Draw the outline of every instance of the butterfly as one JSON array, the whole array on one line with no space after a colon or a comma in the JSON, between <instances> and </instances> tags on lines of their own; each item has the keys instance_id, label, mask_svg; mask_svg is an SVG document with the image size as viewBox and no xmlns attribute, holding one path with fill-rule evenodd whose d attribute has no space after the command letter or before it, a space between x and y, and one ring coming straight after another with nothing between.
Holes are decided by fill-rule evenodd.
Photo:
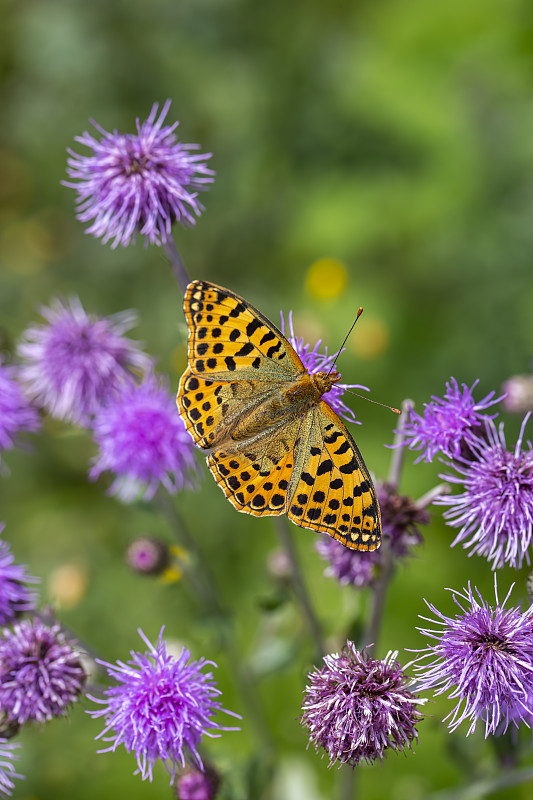
<instances>
[{"instance_id":1,"label":"butterfly","mask_svg":"<svg viewBox=\"0 0 533 800\"><path fill-rule=\"evenodd\" d=\"M196 280L188 285L184 299L184 309L188 327L188 366L180 381L177 403L183 420L196 445L204 451L210 471L228 499L237 510L256 516L287 514L290 520L299 526L327 533L350 549L368 551L377 549L381 541L381 522L376 490L358 447L344 424L322 397L342 378L338 372L309 373L294 348L275 325L249 303L233 292L206 281Z\"/></svg>"}]
</instances>

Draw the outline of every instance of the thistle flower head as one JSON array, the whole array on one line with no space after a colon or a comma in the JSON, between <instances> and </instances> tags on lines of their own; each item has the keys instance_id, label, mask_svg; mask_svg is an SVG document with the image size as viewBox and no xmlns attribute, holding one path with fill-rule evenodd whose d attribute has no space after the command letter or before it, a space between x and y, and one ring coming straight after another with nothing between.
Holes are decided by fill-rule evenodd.
<instances>
[{"instance_id":1,"label":"thistle flower head","mask_svg":"<svg viewBox=\"0 0 533 800\"><path fill-rule=\"evenodd\" d=\"M422 416L411 409L409 417L401 432L403 439L402 444L412 450L421 451L415 463L422 461L431 462L436 455L442 454L451 458L458 457L468 449L483 428L483 421L495 417L480 413L502 399L501 397L495 398L495 391L491 392L479 402L475 401L472 393L478 382L477 380L470 388L463 384L461 389L453 376L446 384L446 390L443 398L433 396L431 402L425 404L425 409Z\"/></svg>"},{"instance_id":2,"label":"thistle flower head","mask_svg":"<svg viewBox=\"0 0 533 800\"><path fill-rule=\"evenodd\" d=\"M213 800L217 796L220 783L220 778L217 772L210 766L206 764L204 773L193 768L187 768L182 775L177 778L175 786L177 800Z\"/></svg>"},{"instance_id":3,"label":"thistle flower head","mask_svg":"<svg viewBox=\"0 0 533 800\"><path fill-rule=\"evenodd\" d=\"M502 387L504 393L503 404L506 410L513 413L521 415L533 410L533 375L527 374L525 375L515 375L506 380Z\"/></svg>"},{"instance_id":4,"label":"thistle flower head","mask_svg":"<svg viewBox=\"0 0 533 800\"><path fill-rule=\"evenodd\" d=\"M133 540L127 549L126 558L127 562L132 569L140 574L149 575L161 575L170 564L170 550L167 544L158 538L153 536L144 535Z\"/></svg>"},{"instance_id":5,"label":"thistle flower head","mask_svg":"<svg viewBox=\"0 0 533 800\"><path fill-rule=\"evenodd\" d=\"M3 797L7 797L11 795L15 786L12 779L23 779L23 776L15 772L13 761L17 759L16 750L20 747L20 743L15 743L7 742L5 738L0 738L0 793Z\"/></svg>"},{"instance_id":6,"label":"thistle flower head","mask_svg":"<svg viewBox=\"0 0 533 800\"><path fill-rule=\"evenodd\" d=\"M14 563L14 557L7 542L0 540L0 625L10 624L23 613L35 609L36 594L30 590L28 584L39 583L38 578L27 575L25 566ZM0 535L6 525L0 522Z\"/></svg>"},{"instance_id":7,"label":"thistle flower head","mask_svg":"<svg viewBox=\"0 0 533 800\"><path fill-rule=\"evenodd\" d=\"M20 376L28 395L54 417L86 425L101 406L105 405L125 380L131 380L131 373L147 371L151 365L151 359L140 350L136 343L123 335L137 322L135 312L127 311L108 317L96 317L86 313L77 297L73 297L67 304L55 298L49 307L43 307L41 312L47 324L36 325L26 330L17 350L22 360Z\"/></svg>"},{"instance_id":8,"label":"thistle flower head","mask_svg":"<svg viewBox=\"0 0 533 800\"><path fill-rule=\"evenodd\" d=\"M87 132L75 139L89 149L90 154L80 155L69 149L68 174L72 181L63 184L77 191L77 216L80 221L91 223L86 232L100 238L105 243L112 239L111 247L130 245L138 232L146 237L146 241L157 244L165 243L170 236L173 221L186 225L194 225L203 208L197 197L198 191L206 189L213 180L214 173L206 164L211 154L193 154L200 145L180 143L174 133L179 123L163 125L171 104L168 99L158 116L158 103L154 104L147 119L142 123L137 119L137 134L109 133L92 120L93 125L102 137L96 138Z\"/></svg>"},{"instance_id":9,"label":"thistle flower head","mask_svg":"<svg viewBox=\"0 0 533 800\"><path fill-rule=\"evenodd\" d=\"M378 572L379 565L381 561L380 550L370 551L361 551L350 549L330 536L324 535L316 538L315 547L320 556L328 565L325 571L326 576L335 578L342 585L351 585L357 588L363 588L372 584Z\"/></svg>"},{"instance_id":10,"label":"thistle flower head","mask_svg":"<svg viewBox=\"0 0 533 800\"><path fill-rule=\"evenodd\" d=\"M382 481L377 486L377 492L381 515L383 536L389 539L391 549L395 557L406 557L415 545L421 544L422 536L418 526L428 524L430 520L429 514L425 509L418 507L410 497L404 495L400 495L392 485Z\"/></svg>"},{"instance_id":11,"label":"thistle flower head","mask_svg":"<svg viewBox=\"0 0 533 800\"><path fill-rule=\"evenodd\" d=\"M28 721L43 722L66 714L70 705L78 700L82 693L86 677L78 653L60 631L59 625L47 626L37 618L17 623L12 629L4 629L0 641L0 707L9 719L21 724Z\"/></svg>"},{"instance_id":12,"label":"thistle flower head","mask_svg":"<svg viewBox=\"0 0 533 800\"><path fill-rule=\"evenodd\" d=\"M196 465L193 453L194 446L166 385L153 375L147 375L142 384L129 383L96 415L93 425L94 438L100 450L90 473L90 478L95 479L106 470L114 472L116 477L109 491L128 503L141 494L147 499L152 498L159 486L163 485L168 492L174 493L179 489L192 486Z\"/></svg>"},{"instance_id":13,"label":"thistle flower head","mask_svg":"<svg viewBox=\"0 0 533 800\"><path fill-rule=\"evenodd\" d=\"M529 417L529 413L524 419L514 451L507 451L502 422L497 429L492 420L487 420L484 427L485 435L481 438L472 439L470 443L471 452L468 459L459 457L451 464L457 473L440 476L450 483L463 486L462 493L438 497L435 503L450 506L443 514L448 525L461 529L451 546L461 542L465 548L471 548L469 555L475 554L487 557L494 570L507 563L516 568L520 568L524 559L530 564L529 551L533 534L533 450L530 443L522 446L525 425Z\"/></svg>"},{"instance_id":14,"label":"thistle flower head","mask_svg":"<svg viewBox=\"0 0 533 800\"><path fill-rule=\"evenodd\" d=\"M27 431L33 432L39 429L40 423L37 411L32 407L23 393L22 388L18 380L18 371L16 367L3 364L0 356L0 461L2 451L12 449L15 445L15 440L19 433Z\"/></svg>"},{"instance_id":15,"label":"thistle flower head","mask_svg":"<svg viewBox=\"0 0 533 800\"><path fill-rule=\"evenodd\" d=\"M451 589L454 601L460 610L454 617L443 614L432 603L424 601L436 619L420 617L437 625L439 629L419 628L421 633L435 641L421 650L414 668L419 673L418 690L434 689L436 695L445 694L457 703L445 720L452 732L465 720L469 725L467 736L474 731L479 720L485 725L485 736L506 730L510 723L517 726L521 722L530 725L533 691L533 643L532 628L533 606L523 613L520 608L505 608L511 589L503 601L499 602L495 575L495 605L491 606L483 598L477 588L472 589L470 584L462 592Z\"/></svg>"},{"instance_id":16,"label":"thistle flower head","mask_svg":"<svg viewBox=\"0 0 533 800\"><path fill-rule=\"evenodd\" d=\"M337 358L346 349L344 348L328 356L327 346L322 353L318 351L323 341L319 339L313 347L305 343L302 337L298 339L295 334L293 326L292 311L290 311L288 317L288 325L287 338L299 356L307 370L312 374L323 371L328 372L333 366ZM356 389L369 391L368 387L356 384L335 383L331 388L322 398L338 415L353 423L360 424L353 412L344 402L342 398L347 389ZM281 331L285 336L285 320L281 311Z\"/></svg>"},{"instance_id":17,"label":"thistle flower head","mask_svg":"<svg viewBox=\"0 0 533 800\"><path fill-rule=\"evenodd\" d=\"M223 727L212 718L217 712L232 713L224 709L216 698L222 693L217 689L211 672L203 672L204 668L215 664L202 658L197 661L189 661L190 653L185 647L177 659L168 654L162 628L155 648L139 629L139 633L149 649L146 653L131 652L131 660L125 663L119 661L116 665L100 661L116 684L105 690L105 700L90 698L104 707L87 712L95 718L104 717L105 727L98 737L112 744L100 752L114 751L121 745L134 754L143 780L147 778L151 781L153 768L157 760L162 761L174 781L177 768L183 768L187 760L200 770L204 769L198 748L203 736L218 737L222 731L235 729Z\"/></svg>"},{"instance_id":18,"label":"thistle flower head","mask_svg":"<svg viewBox=\"0 0 533 800\"><path fill-rule=\"evenodd\" d=\"M413 546L421 543L422 538L417 525L429 523L429 515L424 509L420 509L409 497L400 495L388 483L377 483L377 492L381 513L383 536L387 538L394 558L402 558L410 554ZM369 552L350 549L328 535L316 538L315 546L319 554L328 564L325 574L338 580L341 585L351 585L357 588L363 588L372 584L379 573L383 558L383 548Z\"/></svg>"},{"instance_id":19,"label":"thistle flower head","mask_svg":"<svg viewBox=\"0 0 533 800\"><path fill-rule=\"evenodd\" d=\"M373 659L358 651L353 643L348 641L341 654L325 655L323 667L310 673L303 704L302 724L306 727L317 752L321 747L330 759L330 766L337 762L355 767L364 761L371 763L385 755L387 750L406 750L417 737L416 725L422 717L418 709L425 701L416 697L409 688L410 682L397 659L397 653L390 652L385 659Z\"/></svg>"}]
</instances>

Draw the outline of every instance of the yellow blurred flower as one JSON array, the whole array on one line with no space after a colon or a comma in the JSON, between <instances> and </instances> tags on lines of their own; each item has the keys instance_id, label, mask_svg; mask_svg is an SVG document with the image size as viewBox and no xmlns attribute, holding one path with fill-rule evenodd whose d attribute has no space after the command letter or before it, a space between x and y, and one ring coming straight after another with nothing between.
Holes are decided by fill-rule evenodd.
<instances>
[{"instance_id":1,"label":"yellow blurred flower","mask_svg":"<svg viewBox=\"0 0 533 800\"><path fill-rule=\"evenodd\" d=\"M319 299L326 300L333 299L339 296L345 288L347 283L347 271L345 266L340 260L328 257L317 260L310 266L306 278L306 285L307 289L311 295Z\"/></svg>"},{"instance_id":2,"label":"yellow blurred flower","mask_svg":"<svg viewBox=\"0 0 533 800\"><path fill-rule=\"evenodd\" d=\"M363 314L357 324L354 333L349 339L347 344L350 350L360 357L367 359L372 359L378 357L388 348L389 340L389 332L387 326L381 318L369 316Z\"/></svg>"},{"instance_id":3,"label":"yellow blurred flower","mask_svg":"<svg viewBox=\"0 0 533 800\"><path fill-rule=\"evenodd\" d=\"M87 570L83 567L79 565L71 563L67 563L60 566L53 571L49 578L49 592L55 608L70 609L76 607L85 594L88 586L88 579Z\"/></svg>"}]
</instances>

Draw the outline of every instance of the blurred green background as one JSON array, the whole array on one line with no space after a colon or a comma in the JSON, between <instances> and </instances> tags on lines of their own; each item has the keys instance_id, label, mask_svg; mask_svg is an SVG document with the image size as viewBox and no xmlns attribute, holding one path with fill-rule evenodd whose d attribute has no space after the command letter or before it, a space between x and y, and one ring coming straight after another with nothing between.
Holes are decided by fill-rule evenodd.
<instances>
[{"instance_id":1,"label":"blurred green background","mask_svg":"<svg viewBox=\"0 0 533 800\"><path fill-rule=\"evenodd\" d=\"M298 333L337 349L361 304L366 309L339 365L345 379L369 385L374 398L396 406L409 396L421 407L452 375L469 384L479 377L478 398L530 367L532 343L533 151L533 5L525 0L453 0L440 4L414 0L254 2L250 0L28 0L2 3L0 35L0 323L3 350L9 352L23 329L36 319L38 307L56 295L78 294L86 310L106 314L133 307L140 313L136 331L175 389L185 364L185 330L180 295L161 249L137 245L113 251L85 233L74 215L74 191L64 188L66 149L94 118L107 130L135 131L135 117L146 118L154 102L174 101L168 119L180 119L179 137L212 152L217 182L202 198L207 209L193 230L175 229L175 238L191 274L233 288L277 322L280 308L293 309ZM220 663L217 676L226 708L246 714L232 668L215 642L215 632L182 582L170 586L132 575L122 560L127 543L143 532L173 540L163 518L149 506L124 506L104 493L110 481L87 482L87 467L96 450L87 434L49 421L29 451L8 453L10 476L1 478L0 515L16 556L41 577L43 602L59 602L60 619L107 660L126 658L130 649L141 649L137 626L153 638L164 623L169 637ZM267 561L279 544L273 523L236 514L207 473L200 491L179 496L178 506L213 567L223 600L232 611L241 656L254 668L264 711L276 740L275 777L267 793L245 788L244 774L262 747L246 716L240 733L226 733L209 751L239 797L255 800L320 800L335 796L343 775L309 750L297 720L313 652L291 601L269 610L278 592ZM161 768L151 785L133 776L134 758L123 753L95 755L98 726L77 707L68 719L24 731L20 769L27 777L14 790L17 798L168 798L168 779ZM497 770L495 752L479 732L465 741L465 728L450 736L440 720L452 707L446 700L430 704L414 756L391 755L383 764L359 769L360 797L414 800ZM490 598L494 581L486 562L449 547L452 536L437 512L417 556L399 568L390 592L378 654L424 645L415 627L425 596L444 611L453 612L447 585L459 589L470 579ZM292 529L310 589L332 650L338 648L349 621L363 616L369 599L326 578L310 532ZM369 467L378 478L387 475L394 420L387 411L351 398L362 426L353 429ZM401 489L418 496L435 485L439 465L414 467L409 455ZM515 579L514 605L525 597L524 576L506 568L498 574L503 595ZM532 784L495 794L502 798L529 798ZM509 442L513 443L520 421L508 419Z\"/></svg>"}]
</instances>

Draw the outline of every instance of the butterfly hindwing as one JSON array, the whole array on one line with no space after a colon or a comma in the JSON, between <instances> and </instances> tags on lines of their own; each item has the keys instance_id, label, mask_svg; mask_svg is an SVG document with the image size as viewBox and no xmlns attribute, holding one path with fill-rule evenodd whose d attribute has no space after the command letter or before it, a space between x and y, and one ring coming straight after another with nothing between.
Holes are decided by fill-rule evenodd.
<instances>
[{"instance_id":1,"label":"butterfly hindwing","mask_svg":"<svg viewBox=\"0 0 533 800\"><path fill-rule=\"evenodd\" d=\"M294 444L299 442L299 432L301 428L301 420L295 419L255 444L240 444L231 448L221 448L208 456L208 464L217 482L236 509L257 516L283 514L287 509L287 493L293 471L295 460Z\"/></svg>"},{"instance_id":2,"label":"butterfly hindwing","mask_svg":"<svg viewBox=\"0 0 533 800\"><path fill-rule=\"evenodd\" d=\"M360 452L346 427L326 402L322 401L307 414L301 435L301 441L296 457L292 483L290 487L287 512L290 519L300 526L327 533L340 541L349 548L361 550L375 550L380 546L381 530L379 507L373 483Z\"/></svg>"},{"instance_id":3,"label":"butterfly hindwing","mask_svg":"<svg viewBox=\"0 0 533 800\"><path fill-rule=\"evenodd\" d=\"M196 375L207 378L213 376L220 380L290 380L305 371L303 364L290 344L274 324L244 299L230 291L204 281L197 280L189 284L185 293L184 308L189 330L188 362L190 370Z\"/></svg>"},{"instance_id":4,"label":"butterfly hindwing","mask_svg":"<svg viewBox=\"0 0 533 800\"><path fill-rule=\"evenodd\" d=\"M210 448L225 440L231 433L232 428L242 415L251 411L272 393L273 387L261 381L239 380L224 382L196 375L188 368L181 379L177 399L179 409L187 429L198 446L204 449Z\"/></svg>"}]
</instances>

